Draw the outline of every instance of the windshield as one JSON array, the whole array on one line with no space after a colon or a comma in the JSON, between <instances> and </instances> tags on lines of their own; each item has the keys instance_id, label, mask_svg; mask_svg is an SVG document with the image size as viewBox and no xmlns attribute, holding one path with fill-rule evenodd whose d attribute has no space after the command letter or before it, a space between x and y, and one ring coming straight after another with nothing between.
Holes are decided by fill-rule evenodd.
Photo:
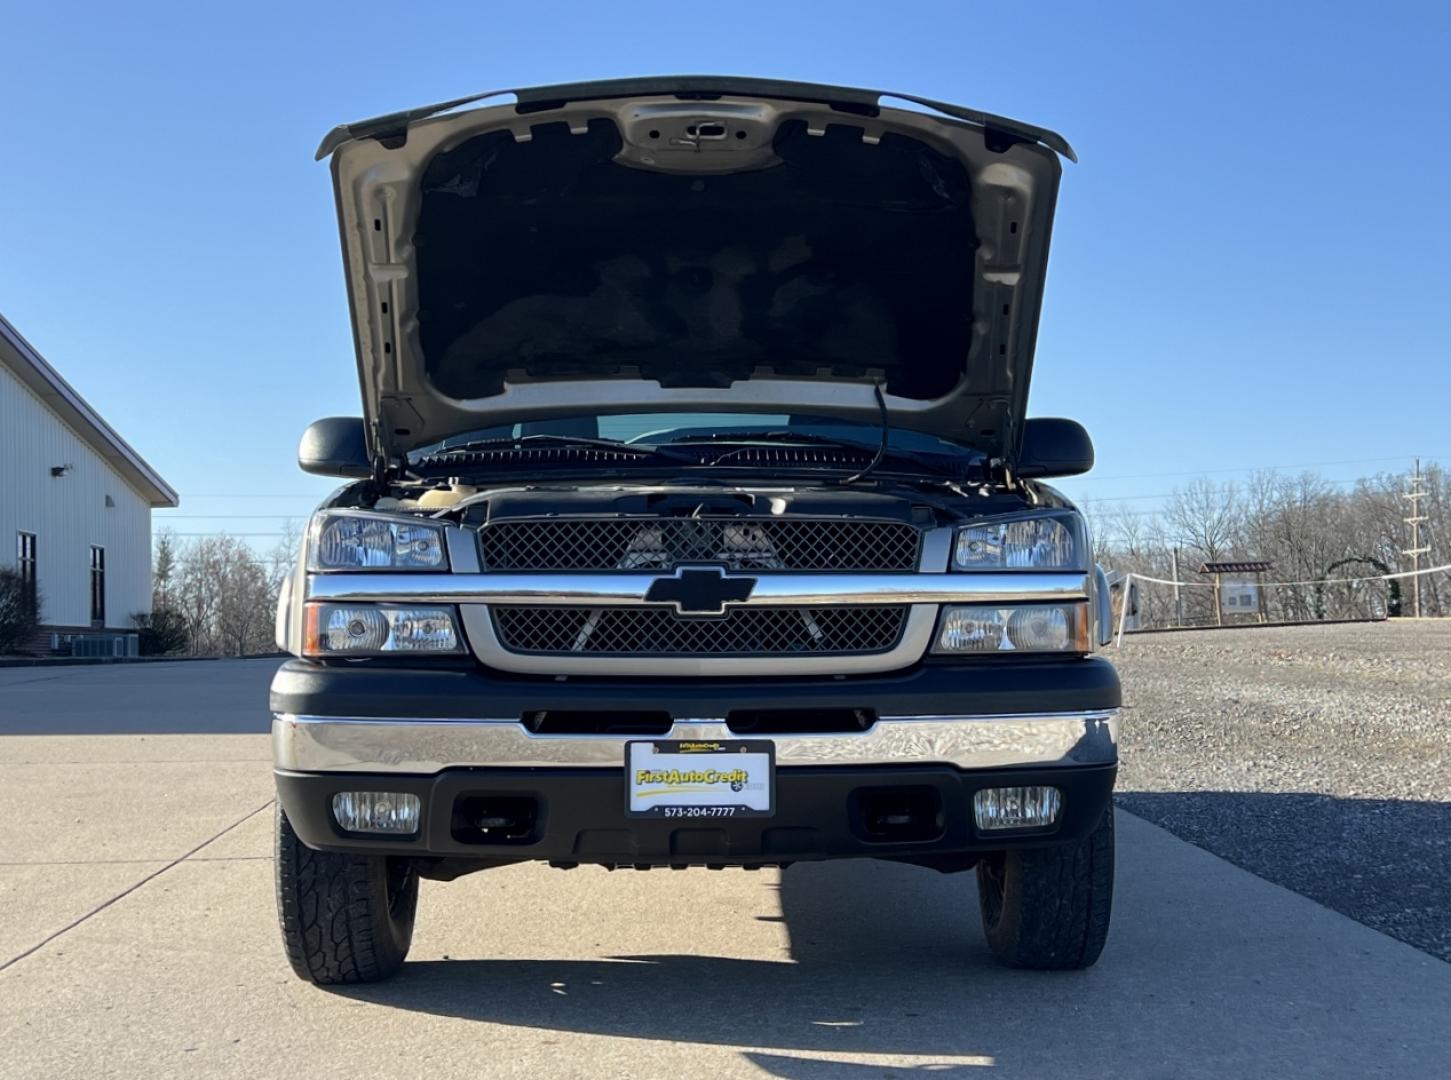
<instances>
[{"instance_id":1,"label":"windshield","mask_svg":"<svg viewBox=\"0 0 1451 1080\"><path fill-rule=\"evenodd\" d=\"M626 413L533 422L480 429L456 435L410 454L411 459L479 441L518 439L540 434L558 438L602 439L635 444L658 445L696 440L729 441L739 435L740 441L794 434L808 440L832 439L874 449L881 444L880 426L830 418L780 414L697 412L693 413ZM889 432L889 448L902 453L966 457L979 456L969 449L923 433L894 429Z\"/></svg>"}]
</instances>

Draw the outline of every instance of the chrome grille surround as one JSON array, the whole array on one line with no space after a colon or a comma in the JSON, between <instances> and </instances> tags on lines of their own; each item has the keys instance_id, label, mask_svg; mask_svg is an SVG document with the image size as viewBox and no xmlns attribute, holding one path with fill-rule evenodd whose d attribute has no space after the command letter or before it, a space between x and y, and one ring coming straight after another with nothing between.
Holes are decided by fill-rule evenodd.
<instances>
[{"instance_id":1,"label":"chrome grille surround","mask_svg":"<svg viewBox=\"0 0 1451 1080\"><path fill-rule=\"evenodd\" d=\"M947 573L952 527L944 526L922 531L918 564L909 572L749 570L744 573L756 581L748 597L727 609L779 608L812 609L865 605L908 608L900 638L889 650L867 653L801 651L749 656L718 653L690 654L529 653L508 650L496 631L494 613L506 607L568 607L627 612L653 606L646 597L665 569L546 572L483 570L476 530L450 526L444 530L450 554L450 572L311 573L299 578L299 601L292 604L296 622L308 601L457 604L466 640L474 656L490 669L543 676L676 677L746 677L846 675L898 670L919 662L930 646L941 603L1025 603L1084 600L1091 595L1089 575L1076 571ZM726 570L727 579L742 572ZM291 631L300 638L300 623Z\"/></svg>"},{"instance_id":2,"label":"chrome grille surround","mask_svg":"<svg viewBox=\"0 0 1451 1080\"><path fill-rule=\"evenodd\" d=\"M677 656L732 656L869 655L890 651L901 640L909 610L907 606L734 607L721 616L683 616L668 607L650 605L633 608L545 607L505 605L492 609L493 627L501 645L510 652L539 655L660 657Z\"/></svg>"},{"instance_id":3,"label":"chrome grille surround","mask_svg":"<svg viewBox=\"0 0 1451 1080\"><path fill-rule=\"evenodd\" d=\"M922 532L910 523L884 520L702 516L698 517L630 517L505 520L483 524L478 531L483 568L494 571L611 571L668 570L680 564L714 563L736 571L798 571L881 572L917 570Z\"/></svg>"}]
</instances>

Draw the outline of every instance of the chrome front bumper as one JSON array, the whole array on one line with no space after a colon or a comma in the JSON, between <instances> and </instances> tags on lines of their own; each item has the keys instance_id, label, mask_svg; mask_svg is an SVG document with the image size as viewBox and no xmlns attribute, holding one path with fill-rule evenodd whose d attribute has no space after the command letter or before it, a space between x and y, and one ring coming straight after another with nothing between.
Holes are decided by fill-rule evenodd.
<instances>
[{"instance_id":1,"label":"chrome front bumper","mask_svg":"<svg viewBox=\"0 0 1451 1080\"><path fill-rule=\"evenodd\" d=\"M535 735L516 719L453 719L353 718L274 714L273 739L275 768L295 772L379 772L426 775L457 767L594 767L623 765L626 743L638 737L582 735ZM950 764L962 769L1113 764L1117 761L1118 709L1037 714L882 717L865 732L772 736L781 766ZM663 738L682 740L720 740L745 737L732 733L721 720L678 720Z\"/></svg>"}]
</instances>

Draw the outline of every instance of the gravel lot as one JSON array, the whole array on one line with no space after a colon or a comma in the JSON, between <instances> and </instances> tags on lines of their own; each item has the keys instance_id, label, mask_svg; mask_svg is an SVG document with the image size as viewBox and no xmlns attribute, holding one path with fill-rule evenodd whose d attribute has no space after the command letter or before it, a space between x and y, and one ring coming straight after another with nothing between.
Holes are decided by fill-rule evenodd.
<instances>
[{"instance_id":1,"label":"gravel lot","mask_svg":"<svg viewBox=\"0 0 1451 1080\"><path fill-rule=\"evenodd\" d=\"M1123 674L1126 711L1119 803L1125 808L1267 879L1293 889L1391 936L1451 962L1451 622L1402 622L1130 635L1113 656Z\"/></svg>"}]
</instances>

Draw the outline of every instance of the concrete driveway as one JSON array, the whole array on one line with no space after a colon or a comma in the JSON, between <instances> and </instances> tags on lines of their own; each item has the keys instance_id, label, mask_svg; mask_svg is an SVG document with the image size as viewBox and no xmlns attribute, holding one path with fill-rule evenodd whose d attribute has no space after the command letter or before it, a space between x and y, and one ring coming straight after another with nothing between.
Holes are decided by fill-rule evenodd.
<instances>
[{"instance_id":1,"label":"concrete driveway","mask_svg":"<svg viewBox=\"0 0 1451 1080\"><path fill-rule=\"evenodd\" d=\"M395 982L340 993L296 981L281 955L270 888L271 783L265 734L166 734L172 731L266 731L265 686L273 661L47 670L45 683L0 680L0 730L31 731L53 705L66 730L108 730L94 709L134 731L154 705L165 712L151 733L0 738L0 817L8 826L0 864L0 1076L671 1076L882 1077L921 1073L965 1075L991 1067L1010 1077L1444 1076L1451 1053L1451 966L1237 868L1120 811L1119 890L1109 948L1093 971L1058 975L1006 971L992 964L978 930L972 878L871 862L797 866L785 872L556 871L532 866L487 872L450 884L424 883L412 960Z\"/></svg>"},{"instance_id":2,"label":"concrete driveway","mask_svg":"<svg viewBox=\"0 0 1451 1080\"><path fill-rule=\"evenodd\" d=\"M209 660L90 665L67 665L0 668L0 735L31 734L99 735L185 733L267 733L270 729L266 689L280 661L275 659Z\"/></svg>"}]
</instances>

